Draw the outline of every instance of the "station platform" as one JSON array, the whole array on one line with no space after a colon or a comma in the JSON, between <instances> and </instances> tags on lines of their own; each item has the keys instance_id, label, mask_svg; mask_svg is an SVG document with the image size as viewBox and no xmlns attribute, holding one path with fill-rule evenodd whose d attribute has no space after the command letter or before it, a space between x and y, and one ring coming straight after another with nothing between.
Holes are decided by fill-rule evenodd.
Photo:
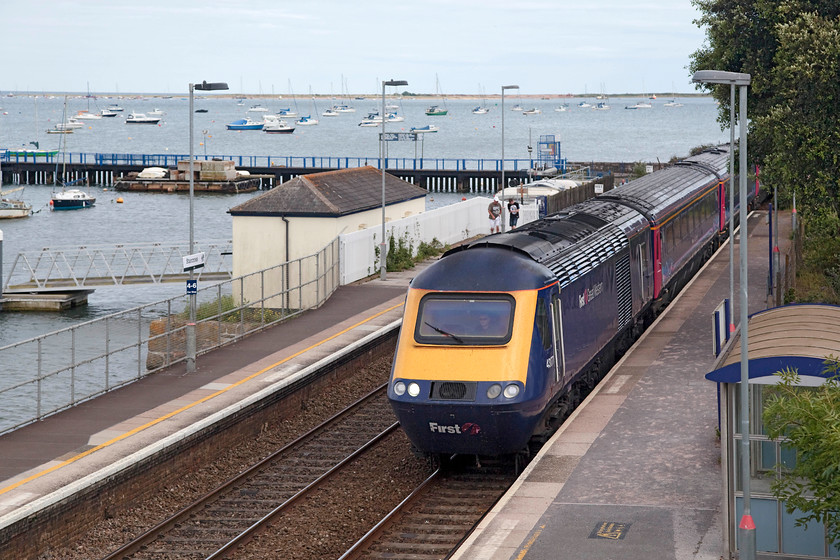
<instances>
[{"instance_id":1,"label":"station platform","mask_svg":"<svg viewBox=\"0 0 840 560\"><path fill-rule=\"evenodd\" d=\"M728 294L729 247L725 244L540 452L503 499L453 556L462 559L518 559L543 560L565 558L648 560L673 558L716 559L723 557L721 518L723 492L717 426L716 387L702 376L713 368L710 313ZM0 529L31 515L134 461L138 454L152 452L175 434L187 432L208 418L399 321L408 282L425 267L422 263L415 269L339 289L323 306L294 320L292 328L275 327L198 358L196 374L185 374L183 365L155 375L5 435L0 440ZM757 212L750 217L749 270L750 313L765 308L768 264L766 213ZM782 230L778 238L786 243L790 236ZM736 287L738 273L736 244Z\"/></svg>"},{"instance_id":2,"label":"station platform","mask_svg":"<svg viewBox=\"0 0 840 560\"><path fill-rule=\"evenodd\" d=\"M729 557L723 542L722 516L724 492L721 468L716 384L703 378L714 366L711 314L729 294L729 247L725 243L540 451L507 494L452 557L459 560L538 560L581 559L664 560L671 559L718 560ZM768 308L769 234L765 212L753 212L748 222L748 274L749 314ZM783 253L790 241L790 214L779 219L779 241ZM739 242L736 234L735 252L735 318L739 317Z\"/></svg>"}]
</instances>

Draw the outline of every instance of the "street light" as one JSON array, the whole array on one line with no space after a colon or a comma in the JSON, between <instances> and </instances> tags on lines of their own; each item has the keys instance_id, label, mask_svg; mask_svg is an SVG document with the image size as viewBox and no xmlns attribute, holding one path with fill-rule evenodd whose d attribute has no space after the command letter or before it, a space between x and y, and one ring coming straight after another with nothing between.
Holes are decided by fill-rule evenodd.
<instances>
[{"instance_id":1,"label":"street light","mask_svg":"<svg viewBox=\"0 0 840 560\"><path fill-rule=\"evenodd\" d=\"M385 232L386 208L385 179L385 169L386 165L385 156L385 123L386 119L385 108L385 86L404 86L409 84L404 80L391 80L382 82L382 109L381 118L382 128L380 142L381 147L382 177L382 227L380 249L380 275L382 280L386 280L386 252L387 250Z\"/></svg>"},{"instance_id":2,"label":"street light","mask_svg":"<svg viewBox=\"0 0 840 560\"><path fill-rule=\"evenodd\" d=\"M218 82L210 83L204 81L199 84L189 83L189 210L189 251L190 255L194 254L194 122L194 90L206 91L213 90L229 90L227 83ZM196 348L195 324L196 318L196 292L192 289L189 298L189 319L186 331L186 369L187 373L195 372ZM189 281L191 285L194 280L194 268L189 269Z\"/></svg>"},{"instance_id":3,"label":"street light","mask_svg":"<svg viewBox=\"0 0 840 560\"><path fill-rule=\"evenodd\" d=\"M745 560L754 560L756 551L756 531L750 508L750 462L749 417L748 313L748 287L747 282L748 264L747 236L747 136L746 132L747 112L747 88L751 82L751 74L714 70L699 70L694 73L692 81L696 83L717 84L729 84L731 101L730 108L730 187L734 170L734 157L732 147L734 143L734 112L735 86L739 86L739 169L740 225L741 230L739 250L740 258L740 276L741 372L740 401L741 427L741 474L743 489L743 514L739 527L741 558ZM734 196L730 188L730 298L732 294L733 274L732 268L734 232L733 228ZM731 331L735 327L730 323Z\"/></svg>"},{"instance_id":4,"label":"street light","mask_svg":"<svg viewBox=\"0 0 840 560\"><path fill-rule=\"evenodd\" d=\"M505 85L501 87L501 134L502 138L501 155L501 189L503 193L505 186L505 159L504 150L505 146L504 135L504 120L505 116L504 105L504 98L505 90L512 89L519 89L519 85ZM502 227L501 231L505 233L504 207L503 206L502 217Z\"/></svg>"}]
</instances>

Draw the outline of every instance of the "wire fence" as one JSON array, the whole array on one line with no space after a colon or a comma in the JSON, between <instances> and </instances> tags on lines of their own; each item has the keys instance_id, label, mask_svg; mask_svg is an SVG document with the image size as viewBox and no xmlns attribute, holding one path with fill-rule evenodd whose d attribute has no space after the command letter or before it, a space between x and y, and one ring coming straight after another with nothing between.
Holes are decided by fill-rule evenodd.
<instances>
[{"instance_id":1,"label":"wire fence","mask_svg":"<svg viewBox=\"0 0 840 560\"><path fill-rule=\"evenodd\" d=\"M183 295L110 315L0 348L0 362L3 366L0 383L0 435L68 408L186 360L187 325L189 316L189 296ZM319 306L338 288L340 280L339 242L337 238L315 254L200 289L196 297L196 355L203 354Z\"/></svg>"}]
</instances>

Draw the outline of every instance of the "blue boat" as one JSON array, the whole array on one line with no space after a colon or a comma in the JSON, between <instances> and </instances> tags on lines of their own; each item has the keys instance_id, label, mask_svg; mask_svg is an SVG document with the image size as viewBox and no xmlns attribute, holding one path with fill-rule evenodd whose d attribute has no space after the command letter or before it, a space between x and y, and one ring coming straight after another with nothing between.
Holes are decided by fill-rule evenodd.
<instances>
[{"instance_id":1,"label":"blue boat","mask_svg":"<svg viewBox=\"0 0 840 560\"><path fill-rule=\"evenodd\" d=\"M226 125L228 130L262 130L264 125L264 121L254 121L249 118L243 118L245 119L240 119Z\"/></svg>"}]
</instances>

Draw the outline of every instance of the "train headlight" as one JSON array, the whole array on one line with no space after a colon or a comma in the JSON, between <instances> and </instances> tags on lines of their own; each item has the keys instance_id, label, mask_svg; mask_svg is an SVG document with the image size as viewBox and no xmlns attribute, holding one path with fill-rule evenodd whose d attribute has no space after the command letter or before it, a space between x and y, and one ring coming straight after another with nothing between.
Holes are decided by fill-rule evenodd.
<instances>
[{"instance_id":1,"label":"train headlight","mask_svg":"<svg viewBox=\"0 0 840 560\"><path fill-rule=\"evenodd\" d=\"M497 384L492 384L487 390L487 397L490 399L495 399L501 394L502 390L501 385Z\"/></svg>"},{"instance_id":2,"label":"train headlight","mask_svg":"<svg viewBox=\"0 0 840 560\"><path fill-rule=\"evenodd\" d=\"M510 384L505 387L504 392L504 396L509 399L513 399L519 394L520 390L519 386L515 384Z\"/></svg>"},{"instance_id":3,"label":"train headlight","mask_svg":"<svg viewBox=\"0 0 840 560\"><path fill-rule=\"evenodd\" d=\"M406 386L404 382L400 381L399 381L394 384L393 389L394 393L399 396L402 396L406 391Z\"/></svg>"},{"instance_id":4,"label":"train headlight","mask_svg":"<svg viewBox=\"0 0 840 560\"><path fill-rule=\"evenodd\" d=\"M408 386L408 394L413 397L417 397L420 393L420 387L417 383L413 382L411 382Z\"/></svg>"}]
</instances>

